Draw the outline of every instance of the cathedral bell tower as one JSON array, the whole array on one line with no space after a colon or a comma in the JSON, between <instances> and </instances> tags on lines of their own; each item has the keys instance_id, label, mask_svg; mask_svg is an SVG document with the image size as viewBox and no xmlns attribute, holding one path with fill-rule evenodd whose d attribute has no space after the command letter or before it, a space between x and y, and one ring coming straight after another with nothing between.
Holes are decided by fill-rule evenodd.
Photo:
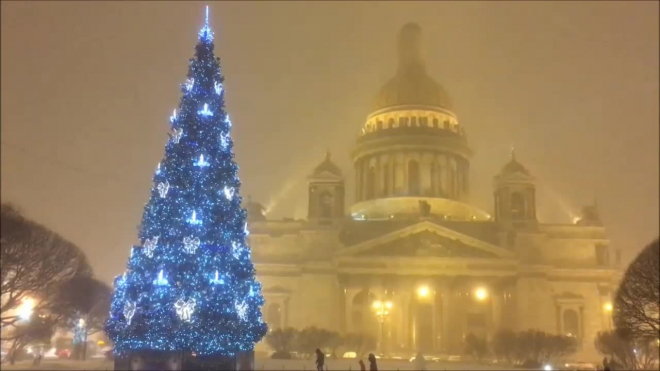
<instances>
[{"instance_id":1,"label":"cathedral bell tower","mask_svg":"<svg viewBox=\"0 0 660 371\"><path fill-rule=\"evenodd\" d=\"M309 191L308 216L308 220L324 224L331 224L334 220L343 218L344 214L344 180L341 171L330 159L330 153L328 150L325 160L315 168L309 178L308 187Z\"/></svg>"},{"instance_id":2,"label":"cathedral bell tower","mask_svg":"<svg viewBox=\"0 0 660 371\"><path fill-rule=\"evenodd\" d=\"M500 223L511 226L521 226L536 222L535 180L527 169L520 163L516 159L513 149L511 155L511 160L504 166L499 174L494 178L495 216L495 220Z\"/></svg>"}]
</instances>

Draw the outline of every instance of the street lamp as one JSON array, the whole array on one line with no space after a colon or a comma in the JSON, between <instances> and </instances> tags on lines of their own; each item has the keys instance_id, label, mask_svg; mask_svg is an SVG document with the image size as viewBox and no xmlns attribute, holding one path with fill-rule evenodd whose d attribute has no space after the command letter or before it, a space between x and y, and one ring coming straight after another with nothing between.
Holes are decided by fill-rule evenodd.
<instances>
[{"instance_id":1,"label":"street lamp","mask_svg":"<svg viewBox=\"0 0 660 371\"><path fill-rule=\"evenodd\" d=\"M34 306L34 299L28 298L27 297L22 300L22 304L18 307L18 314L21 319L28 320L31 318L33 312Z\"/></svg>"},{"instance_id":2,"label":"street lamp","mask_svg":"<svg viewBox=\"0 0 660 371\"><path fill-rule=\"evenodd\" d=\"M480 288L482 287L475 289L475 296L477 300L481 301L485 300L488 296L488 293L485 288Z\"/></svg>"},{"instance_id":3,"label":"street lamp","mask_svg":"<svg viewBox=\"0 0 660 371\"><path fill-rule=\"evenodd\" d=\"M421 286L423 287L419 287L417 291L419 297L424 298L429 296L430 291L428 287L426 286Z\"/></svg>"},{"instance_id":4,"label":"street lamp","mask_svg":"<svg viewBox=\"0 0 660 371\"><path fill-rule=\"evenodd\" d=\"M610 303L605 303L603 307L606 312L612 312L613 308L613 305Z\"/></svg>"},{"instance_id":5,"label":"street lamp","mask_svg":"<svg viewBox=\"0 0 660 371\"><path fill-rule=\"evenodd\" d=\"M381 352L383 352L384 334L383 329L385 320L393 306L393 303L390 301L373 301L373 307L376 312L380 325L380 344Z\"/></svg>"}]
</instances>

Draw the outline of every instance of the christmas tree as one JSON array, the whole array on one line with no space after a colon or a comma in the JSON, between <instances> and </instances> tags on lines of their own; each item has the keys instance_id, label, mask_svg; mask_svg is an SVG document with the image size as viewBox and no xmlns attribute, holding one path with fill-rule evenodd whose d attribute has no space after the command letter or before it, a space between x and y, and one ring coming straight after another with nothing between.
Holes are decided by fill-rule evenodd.
<instances>
[{"instance_id":1,"label":"christmas tree","mask_svg":"<svg viewBox=\"0 0 660 371\"><path fill-rule=\"evenodd\" d=\"M179 106L170 117L171 130L163 159L156 168L150 200L145 206L139 236L142 246L133 246L125 274L116 278L110 316L106 324L107 333L114 343L116 355L144 351L177 351L200 356L231 355L252 349L268 330L259 313L263 300L246 241L248 230L245 210L241 209L240 185L229 133L232 125L225 108L223 79L219 58L214 55L213 31L209 28L207 7L205 24L199 33L195 56L190 62L187 80L182 86L182 95Z\"/></svg>"}]
</instances>

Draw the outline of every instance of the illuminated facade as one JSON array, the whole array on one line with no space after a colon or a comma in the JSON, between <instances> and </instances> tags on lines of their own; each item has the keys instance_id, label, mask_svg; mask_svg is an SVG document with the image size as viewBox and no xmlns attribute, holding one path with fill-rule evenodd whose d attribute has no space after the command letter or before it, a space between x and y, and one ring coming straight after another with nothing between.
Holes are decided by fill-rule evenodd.
<instances>
[{"instance_id":1,"label":"illuminated facade","mask_svg":"<svg viewBox=\"0 0 660 371\"><path fill-rule=\"evenodd\" d=\"M611 300L619 275L605 232L594 206L585 208L583 219L573 224L542 224L536 220L535 179L513 154L494 179L495 208L492 214L470 205L469 165L472 152L446 91L426 73L420 50L420 27L410 23L402 28L398 38L399 66L395 76L381 88L352 153L355 178L355 203L345 212L344 176L328 155L309 177L308 220L266 220L258 203L248 203L253 257L266 302L262 312L270 328L315 326L344 332L366 332L382 338L382 350L391 353L404 350L460 354L463 337L469 333L490 338L500 327L516 330L537 329L574 336L580 340L579 357L596 357L592 341L597 332L611 328ZM385 317L374 309L374 302L390 303Z\"/></svg>"}]
</instances>

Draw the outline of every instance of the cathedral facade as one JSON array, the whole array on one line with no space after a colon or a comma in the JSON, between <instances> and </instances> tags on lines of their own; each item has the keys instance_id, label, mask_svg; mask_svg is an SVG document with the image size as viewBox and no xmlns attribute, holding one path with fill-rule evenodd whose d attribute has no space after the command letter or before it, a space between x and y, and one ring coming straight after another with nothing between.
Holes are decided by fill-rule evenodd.
<instances>
[{"instance_id":1,"label":"cathedral facade","mask_svg":"<svg viewBox=\"0 0 660 371\"><path fill-rule=\"evenodd\" d=\"M267 220L259 203L248 203L252 256L266 301L262 311L270 329L292 327L300 329L311 326L347 333L369 333L378 339L379 352L420 351L427 353L460 354L467 333L490 340L498 329L526 330L533 329L576 337L579 345L578 357L596 358L593 342L596 332L611 329L611 301L619 279L618 256L611 248L595 206L585 208L581 219L572 224L543 224L536 219L535 180L530 171L513 155L493 179L494 211L487 212L469 204L469 167L472 154L465 132L452 108L451 99L443 87L427 75L420 50L421 29L415 24L405 24L398 36L398 71L378 92L372 113L368 116L351 154L355 179L355 203L346 210L344 176L328 155L309 175L307 220Z\"/></svg>"}]
</instances>

